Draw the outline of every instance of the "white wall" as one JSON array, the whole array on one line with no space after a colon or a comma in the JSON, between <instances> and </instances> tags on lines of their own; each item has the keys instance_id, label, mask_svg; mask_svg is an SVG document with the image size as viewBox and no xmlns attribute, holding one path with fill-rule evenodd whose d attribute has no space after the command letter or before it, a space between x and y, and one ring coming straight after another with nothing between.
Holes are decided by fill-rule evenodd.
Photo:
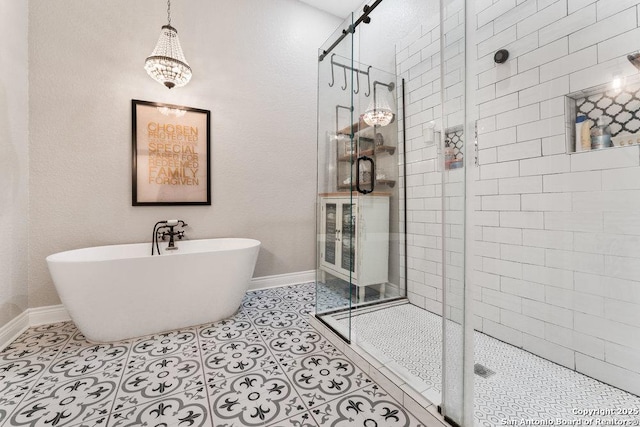
<instances>
[{"instance_id":1,"label":"white wall","mask_svg":"<svg viewBox=\"0 0 640 427\"><path fill-rule=\"evenodd\" d=\"M59 301L46 268L45 257L52 253L74 248L150 240L152 226L157 220L177 217L189 222L188 238L235 236L256 238L263 242L255 277L314 269L314 230L317 63L317 48L341 20L293 0L271 1L267 7L248 0L231 0L176 2L172 3L172 23L178 30L185 55L195 73L187 87L168 90L147 77L142 64L155 45L161 26L166 23L166 5L158 1L60 1L32 0L29 9L31 205L30 270L29 288L30 306L51 305ZM211 109L212 207L131 207L131 98Z\"/></svg>"},{"instance_id":2,"label":"white wall","mask_svg":"<svg viewBox=\"0 0 640 427\"><path fill-rule=\"evenodd\" d=\"M0 0L0 25L10 37L5 37L0 52L0 141L0 221L3 225L2 240L0 247L0 328L28 308L27 291L28 193L29 178L28 171L28 50L27 46L28 16L28 2L17 2L9 0Z\"/></svg>"},{"instance_id":3,"label":"white wall","mask_svg":"<svg viewBox=\"0 0 640 427\"><path fill-rule=\"evenodd\" d=\"M638 71L627 62L625 55L640 48L639 1L543 0L477 2L476 56L478 72L474 87L478 101L480 162L475 203L477 217L474 303L477 329L546 358L632 392L640 394L640 257L637 224L640 211L640 163L638 146L566 155L564 94L613 81L614 74L635 75ZM501 48L511 51L507 63L495 66L492 53Z\"/></svg>"}]
</instances>

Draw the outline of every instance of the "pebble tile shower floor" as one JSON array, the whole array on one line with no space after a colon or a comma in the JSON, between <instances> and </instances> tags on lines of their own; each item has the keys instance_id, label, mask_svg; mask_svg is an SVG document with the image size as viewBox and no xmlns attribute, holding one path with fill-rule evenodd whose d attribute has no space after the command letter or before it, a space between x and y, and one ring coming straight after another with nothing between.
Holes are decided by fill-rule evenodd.
<instances>
[{"instance_id":1,"label":"pebble tile shower floor","mask_svg":"<svg viewBox=\"0 0 640 427\"><path fill-rule=\"evenodd\" d=\"M317 426L419 426L423 425L348 359L308 325L305 319L314 309L314 284L306 284L247 293L239 313L228 319L210 324L109 344L94 344L87 342L71 321L29 329L0 353L0 426L71 426L75 427L114 426L207 426L211 427L278 426L312 427Z\"/></svg>"},{"instance_id":2,"label":"pebble tile shower floor","mask_svg":"<svg viewBox=\"0 0 640 427\"><path fill-rule=\"evenodd\" d=\"M475 427L494 427L504 425L525 425L521 422L533 421L541 425L545 422L562 420L567 425L617 425L640 426L640 397L626 392L481 333L474 332L474 361L496 373L486 378L474 374L474 415ZM351 316L351 326L360 339L369 343L411 376L421 379L420 391L425 392L431 390L437 395L441 393L442 335L442 317L409 304L404 304L370 311ZM594 411L612 411L601 415ZM409 347L405 346L408 341L414 344Z\"/></svg>"}]
</instances>

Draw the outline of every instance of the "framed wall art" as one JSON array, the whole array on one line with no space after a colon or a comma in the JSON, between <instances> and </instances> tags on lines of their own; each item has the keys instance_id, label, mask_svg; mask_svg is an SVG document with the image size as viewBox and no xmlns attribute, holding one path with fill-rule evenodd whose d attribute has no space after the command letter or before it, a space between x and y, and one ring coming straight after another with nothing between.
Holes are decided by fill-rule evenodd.
<instances>
[{"instance_id":1,"label":"framed wall art","mask_svg":"<svg viewBox=\"0 0 640 427\"><path fill-rule=\"evenodd\" d=\"M155 205L211 205L210 172L210 111L188 107L137 100L132 100L132 206Z\"/></svg>"}]
</instances>

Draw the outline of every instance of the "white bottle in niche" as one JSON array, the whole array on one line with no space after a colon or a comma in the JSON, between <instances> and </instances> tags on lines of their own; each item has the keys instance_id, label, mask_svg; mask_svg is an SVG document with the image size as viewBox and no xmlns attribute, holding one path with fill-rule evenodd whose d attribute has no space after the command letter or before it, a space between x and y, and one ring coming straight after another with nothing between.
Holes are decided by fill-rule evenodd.
<instances>
[{"instance_id":1,"label":"white bottle in niche","mask_svg":"<svg viewBox=\"0 0 640 427\"><path fill-rule=\"evenodd\" d=\"M582 150L581 136L583 123L586 119L586 115L578 115L576 119L575 128L575 152L581 152Z\"/></svg>"},{"instance_id":2,"label":"white bottle in niche","mask_svg":"<svg viewBox=\"0 0 640 427\"><path fill-rule=\"evenodd\" d=\"M588 119L582 123L581 130L581 151L591 151L591 129L593 122Z\"/></svg>"}]
</instances>

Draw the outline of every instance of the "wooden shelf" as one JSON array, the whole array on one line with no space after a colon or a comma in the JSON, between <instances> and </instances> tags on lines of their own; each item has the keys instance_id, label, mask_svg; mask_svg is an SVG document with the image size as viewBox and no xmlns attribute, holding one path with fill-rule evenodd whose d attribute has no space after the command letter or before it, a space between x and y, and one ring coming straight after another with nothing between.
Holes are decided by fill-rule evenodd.
<instances>
[{"instance_id":1,"label":"wooden shelf","mask_svg":"<svg viewBox=\"0 0 640 427\"><path fill-rule=\"evenodd\" d=\"M355 157L354 156L353 154L348 154L338 157L338 161L341 162L353 162Z\"/></svg>"},{"instance_id":2,"label":"wooden shelf","mask_svg":"<svg viewBox=\"0 0 640 427\"><path fill-rule=\"evenodd\" d=\"M376 155L385 153L392 156L396 151L396 147L389 145L376 145L376 139L380 143L384 143L384 139L381 134L376 138L376 128L368 125L360 116L359 121L337 131L337 135L346 135L353 139L350 146L346 144L342 150L352 148L357 150L349 154L337 155L337 163L344 163L349 162L352 166L358 158L364 156L375 159ZM355 190L355 183L345 184L341 183L342 178L338 171L337 178L337 191L341 194L349 193ZM375 181L376 187L379 185L388 188L393 188L396 184L395 180L382 179ZM362 182L361 187L370 188L372 182ZM346 168L346 166L342 166L337 169ZM347 142L342 139L343 144ZM355 140L359 141L356 144Z\"/></svg>"},{"instance_id":3,"label":"wooden shelf","mask_svg":"<svg viewBox=\"0 0 640 427\"><path fill-rule=\"evenodd\" d=\"M351 194L352 197L356 197L361 196L363 195L355 191L351 193L343 191L343 192L322 193L318 193L320 197L343 197L348 196ZM375 191L366 195L369 196L376 196L391 197L393 193L389 192L383 192Z\"/></svg>"},{"instance_id":4,"label":"wooden shelf","mask_svg":"<svg viewBox=\"0 0 640 427\"><path fill-rule=\"evenodd\" d=\"M361 118L358 123L355 123L350 126L348 126L338 131L338 134L347 135L351 135L352 133L354 134L370 127L369 125L365 123L363 119Z\"/></svg>"},{"instance_id":5,"label":"wooden shelf","mask_svg":"<svg viewBox=\"0 0 640 427\"><path fill-rule=\"evenodd\" d=\"M378 146L373 149L363 150L359 152L359 156L372 156L375 152L375 154L384 153L389 153L387 154L392 155L395 153L396 147L390 146ZM347 154L338 157L338 162L353 162L355 158L355 154Z\"/></svg>"},{"instance_id":6,"label":"wooden shelf","mask_svg":"<svg viewBox=\"0 0 640 427\"><path fill-rule=\"evenodd\" d=\"M383 185L385 185L393 188L395 186L396 182L395 180L389 180L383 179L385 180L376 180L376 184Z\"/></svg>"},{"instance_id":7,"label":"wooden shelf","mask_svg":"<svg viewBox=\"0 0 640 427\"><path fill-rule=\"evenodd\" d=\"M375 149L376 154L384 152L390 154L388 155L392 155L395 153L396 147L392 146L387 146L381 145L383 146L377 146Z\"/></svg>"},{"instance_id":8,"label":"wooden shelf","mask_svg":"<svg viewBox=\"0 0 640 427\"><path fill-rule=\"evenodd\" d=\"M395 180L390 180L385 179L381 180L376 180L376 185L384 185L388 186L392 188L395 186L396 182ZM353 187L352 186L351 184L340 184L337 186L338 190L349 190ZM360 185L364 187L370 187L371 183L369 182L361 182ZM353 188L355 188L355 184L354 183Z\"/></svg>"},{"instance_id":9,"label":"wooden shelf","mask_svg":"<svg viewBox=\"0 0 640 427\"><path fill-rule=\"evenodd\" d=\"M396 147L390 146L377 146L377 147L365 150L361 150L359 154L361 156L371 156L374 154L387 153L391 155L395 153Z\"/></svg>"}]
</instances>

